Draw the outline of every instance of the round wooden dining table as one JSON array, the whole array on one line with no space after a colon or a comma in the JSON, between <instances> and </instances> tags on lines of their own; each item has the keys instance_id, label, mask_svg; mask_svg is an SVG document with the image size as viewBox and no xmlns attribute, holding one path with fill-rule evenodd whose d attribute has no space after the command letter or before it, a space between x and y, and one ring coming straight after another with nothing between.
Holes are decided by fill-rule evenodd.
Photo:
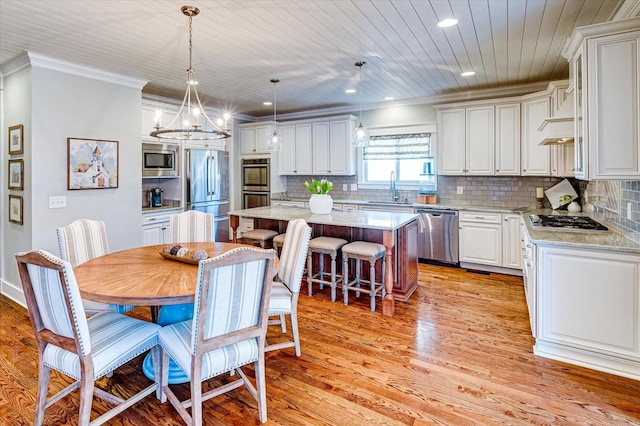
<instances>
[{"instance_id":1,"label":"round wooden dining table","mask_svg":"<svg viewBox=\"0 0 640 426\"><path fill-rule=\"evenodd\" d=\"M152 245L115 252L95 258L77 266L74 271L81 297L89 300L111 304L145 306L160 306L194 302L197 281L198 265L165 258L160 254L165 245ZM182 243L183 246L196 250L201 249L206 251L209 258L220 255L234 248L247 245L227 242L216 242L214 243Z\"/></svg>"}]
</instances>

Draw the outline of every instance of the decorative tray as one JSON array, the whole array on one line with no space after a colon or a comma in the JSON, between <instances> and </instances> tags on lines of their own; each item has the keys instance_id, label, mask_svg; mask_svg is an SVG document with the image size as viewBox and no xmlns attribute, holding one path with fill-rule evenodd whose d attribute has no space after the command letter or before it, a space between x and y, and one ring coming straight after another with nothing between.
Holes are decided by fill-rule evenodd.
<instances>
[{"instance_id":1,"label":"decorative tray","mask_svg":"<svg viewBox=\"0 0 640 426\"><path fill-rule=\"evenodd\" d=\"M180 262L194 265L198 265L200 261L198 260L191 259L184 257L177 256L163 253L164 252L159 252L160 255L167 259L176 261Z\"/></svg>"}]
</instances>

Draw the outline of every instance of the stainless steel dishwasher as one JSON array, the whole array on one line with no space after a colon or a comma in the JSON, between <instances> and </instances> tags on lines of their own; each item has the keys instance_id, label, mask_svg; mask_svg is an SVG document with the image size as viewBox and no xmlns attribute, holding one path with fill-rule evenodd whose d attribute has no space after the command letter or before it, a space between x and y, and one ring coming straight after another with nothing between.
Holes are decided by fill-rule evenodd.
<instances>
[{"instance_id":1,"label":"stainless steel dishwasher","mask_svg":"<svg viewBox=\"0 0 640 426\"><path fill-rule=\"evenodd\" d=\"M420 208L415 211L419 215L418 220L419 231L418 240L418 257L422 260L429 260L446 263L458 264L459 260L458 217L458 211L426 208Z\"/></svg>"}]
</instances>

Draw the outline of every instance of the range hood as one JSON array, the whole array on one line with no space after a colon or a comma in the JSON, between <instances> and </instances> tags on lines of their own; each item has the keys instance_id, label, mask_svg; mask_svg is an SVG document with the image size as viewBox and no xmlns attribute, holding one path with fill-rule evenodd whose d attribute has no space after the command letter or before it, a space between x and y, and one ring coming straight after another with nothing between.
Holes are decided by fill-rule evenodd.
<instances>
[{"instance_id":1,"label":"range hood","mask_svg":"<svg viewBox=\"0 0 640 426\"><path fill-rule=\"evenodd\" d=\"M552 145L566 143L572 143L574 140L574 109L573 94L570 94L562 104L553 117L545 119L538 128L538 131L542 132L543 140L539 143L542 145Z\"/></svg>"}]
</instances>

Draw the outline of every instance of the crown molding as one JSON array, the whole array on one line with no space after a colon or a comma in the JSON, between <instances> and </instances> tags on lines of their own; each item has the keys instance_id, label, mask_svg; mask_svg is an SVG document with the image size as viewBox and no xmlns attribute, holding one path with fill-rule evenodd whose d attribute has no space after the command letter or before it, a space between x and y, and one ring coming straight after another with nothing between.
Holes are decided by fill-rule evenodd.
<instances>
[{"instance_id":1,"label":"crown molding","mask_svg":"<svg viewBox=\"0 0 640 426\"><path fill-rule=\"evenodd\" d=\"M69 62L54 58L31 51L26 51L16 57L4 63L1 70L4 75L9 75L31 66L32 67L42 68L78 76L120 85L140 90L147 84L148 80L139 79L109 72L90 67Z\"/></svg>"}]
</instances>

